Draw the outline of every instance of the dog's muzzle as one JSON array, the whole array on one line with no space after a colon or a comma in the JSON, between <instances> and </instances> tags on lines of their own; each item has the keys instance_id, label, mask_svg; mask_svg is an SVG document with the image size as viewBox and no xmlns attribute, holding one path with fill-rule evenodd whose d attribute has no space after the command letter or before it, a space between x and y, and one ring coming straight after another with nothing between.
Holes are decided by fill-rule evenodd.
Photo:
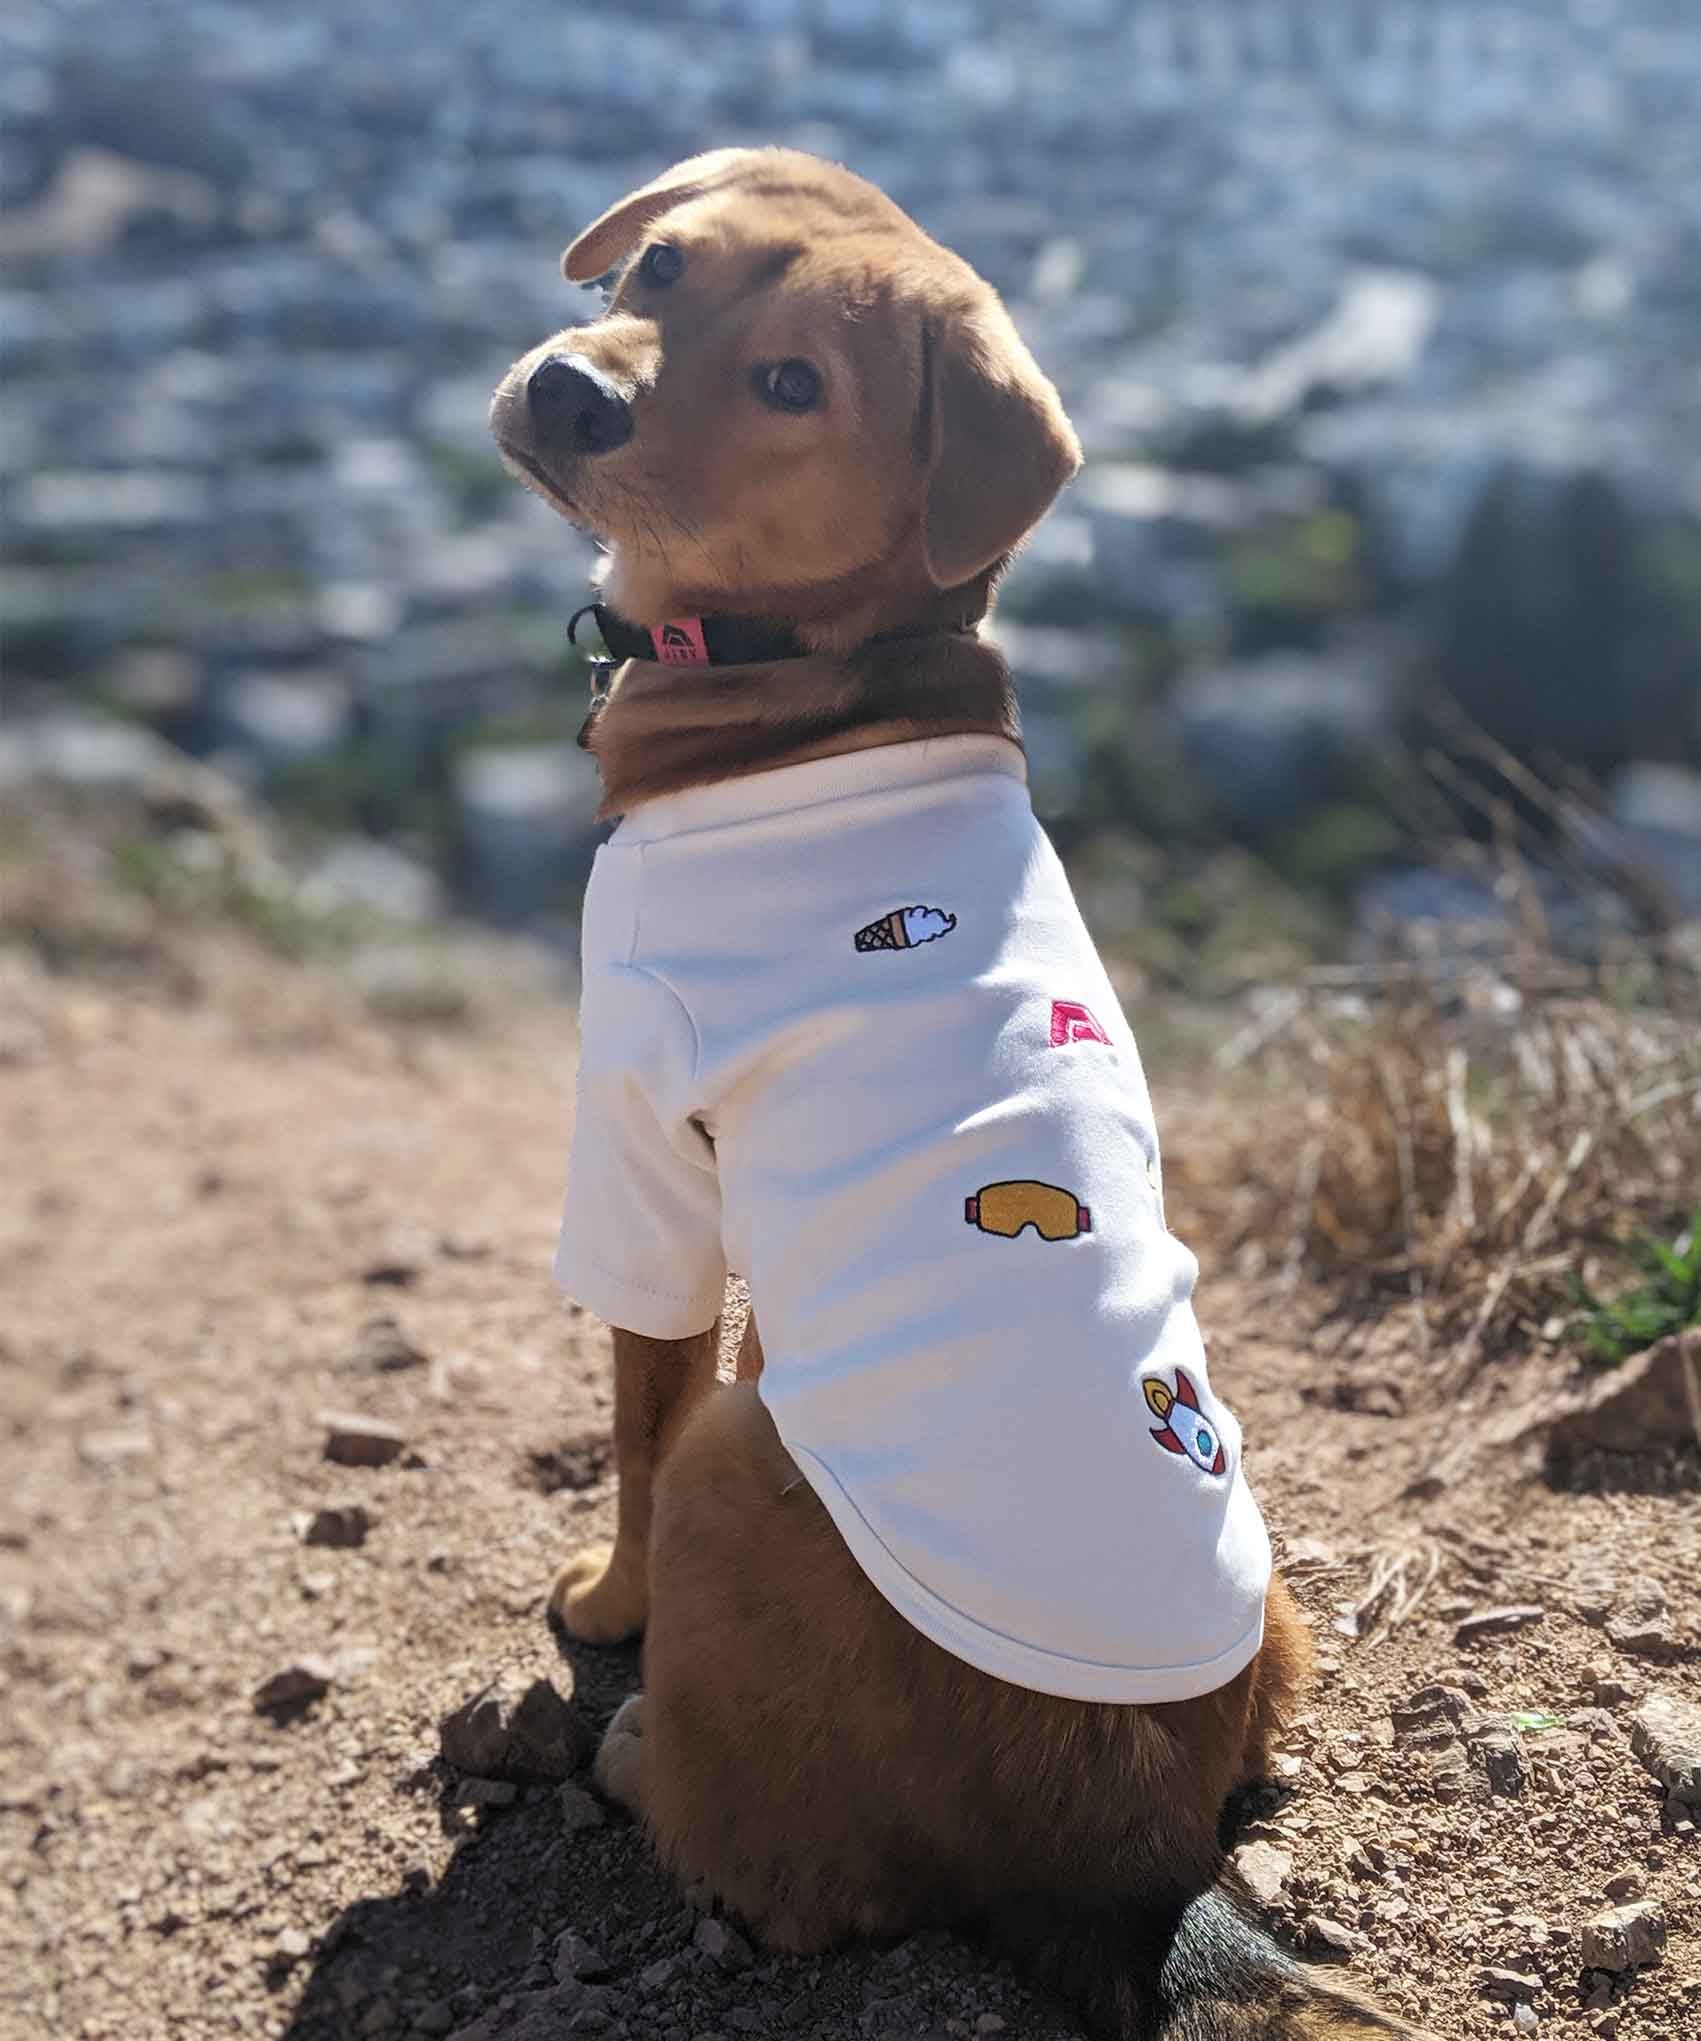
<instances>
[{"instance_id":1,"label":"dog's muzzle","mask_svg":"<svg viewBox=\"0 0 1701 2041\"><path fill-rule=\"evenodd\" d=\"M526 384L527 409L540 447L557 447L583 454L594 455L614 451L632 437L633 423L629 402L609 379L582 355L551 354L535 367Z\"/></svg>"}]
</instances>

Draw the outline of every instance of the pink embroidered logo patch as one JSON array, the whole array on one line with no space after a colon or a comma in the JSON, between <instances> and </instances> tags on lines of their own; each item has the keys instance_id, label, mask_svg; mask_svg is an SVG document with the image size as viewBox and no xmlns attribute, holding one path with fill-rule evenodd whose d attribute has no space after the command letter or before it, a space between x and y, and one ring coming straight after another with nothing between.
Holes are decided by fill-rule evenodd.
<instances>
[{"instance_id":1,"label":"pink embroidered logo patch","mask_svg":"<svg viewBox=\"0 0 1701 2041\"><path fill-rule=\"evenodd\" d=\"M701 618L692 617L668 621L650 631L657 661L677 666L701 666L710 664Z\"/></svg>"},{"instance_id":2,"label":"pink embroidered logo patch","mask_svg":"<svg viewBox=\"0 0 1701 2041\"><path fill-rule=\"evenodd\" d=\"M1072 1042L1093 1041L1109 1046L1109 1038L1086 1006L1077 1002L1054 1000L1051 1008L1050 1041L1052 1046L1061 1046Z\"/></svg>"}]
</instances>

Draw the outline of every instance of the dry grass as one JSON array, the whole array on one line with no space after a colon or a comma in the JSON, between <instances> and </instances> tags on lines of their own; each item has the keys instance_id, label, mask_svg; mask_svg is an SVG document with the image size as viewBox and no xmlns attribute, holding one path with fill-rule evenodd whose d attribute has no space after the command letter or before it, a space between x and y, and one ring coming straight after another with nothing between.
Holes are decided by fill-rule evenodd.
<instances>
[{"instance_id":1,"label":"dry grass","mask_svg":"<svg viewBox=\"0 0 1701 2041\"><path fill-rule=\"evenodd\" d=\"M1372 1006L1298 992L1257 1052L1258 1111L1242 1117L1216 1227L1250 1272L1321 1278L1344 1307L1386 1315L1391 1299L1407 1303L1423 1350L1441 1356L1447 1380L1514 1343L1557 1339L1580 1317L1577 1281L1608 1295L1638 1238L1676 1235L1692 1211L1701 1177L1701 1021L1690 1002L1624 1008L1590 987L1519 995L1497 978L1483 998L1443 994L1418 972L1387 973Z\"/></svg>"},{"instance_id":2,"label":"dry grass","mask_svg":"<svg viewBox=\"0 0 1701 2041\"><path fill-rule=\"evenodd\" d=\"M1701 1202L1701 934L1599 816L1587 789L1537 775L1451 709L1437 714L1448 749L1427 757L1433 796L1416 804L1410 826L1432 866L1472 873L1506 910L1498 927L1454 930L1462 951L1449 958L1417 944L1383 963L1318 970L1275 999L1217 1055L1218 1074L1251 1086L1229 1138L1230 1168L1210 1189L1211 1231L1249 1273L1319 1279L1351 1325L1385 1324L1400 1299L1437 1394L1459 1384L1483 1358L1580 1333L1591 1302L1622 1293L1655 1243L1669 1249ZM1480 825L1475 841L1455 833L1464 812Z\"/></svg>"}]
</instances>

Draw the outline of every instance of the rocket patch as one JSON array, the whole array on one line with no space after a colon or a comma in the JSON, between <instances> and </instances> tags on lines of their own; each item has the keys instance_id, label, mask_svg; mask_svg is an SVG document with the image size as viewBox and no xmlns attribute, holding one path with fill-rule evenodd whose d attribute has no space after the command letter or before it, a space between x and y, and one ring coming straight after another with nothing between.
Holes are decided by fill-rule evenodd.
<instances>
[{"instance_id":1,"label":"rocket patch","mask_svg":"<svg viewBox=\"0 0 1701 2041\"><path fill-rule=\"evenodd\" d=\"M1175 1389L1156 1377L1145 1378L1141 1387L1150 1411L1162 1421L1150 1434L1166 1452L1187 1457L1206 1474L1220 1476L1227 1472L1228 1457L1215 1426L1201 1411L1198 1393L1185 1369L1175 1368Z\"/></svg>"}]
</instances>

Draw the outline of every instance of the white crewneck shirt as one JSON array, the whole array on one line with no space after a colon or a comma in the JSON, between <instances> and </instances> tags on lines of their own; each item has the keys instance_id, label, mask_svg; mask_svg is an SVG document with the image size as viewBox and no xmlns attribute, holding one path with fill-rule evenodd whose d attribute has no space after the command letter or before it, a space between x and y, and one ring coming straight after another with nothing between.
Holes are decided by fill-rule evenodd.
<instances>
[{"instance_id":1,"label":"white crewneck shirt","mask_svg":"<svg viewBox=\"0 0 1701 2041\"><path fill-rule=\"evenodd\" d=\"M1084 1700L1151 1704L1215 1690L1250 1661L1261 1641L1270 1545L1242 1470L1239 1427L1214 1395L1191 1301L1197 1263L1164 1225L1154 1118L1132 1034L1028 797L1021 753L1001 738L963 736L893 745L769 771L643 802L599 851L584 905L581 1055L568 1198L555 1271L568 1294L611 1324L664 1339L701 1332L718 1315L728 1266L746 1275L767 1360L759 1390L782 1439L874 1585L923 1634L981 1670L1021 1686Z\"/></svg>"}]
</instances>

